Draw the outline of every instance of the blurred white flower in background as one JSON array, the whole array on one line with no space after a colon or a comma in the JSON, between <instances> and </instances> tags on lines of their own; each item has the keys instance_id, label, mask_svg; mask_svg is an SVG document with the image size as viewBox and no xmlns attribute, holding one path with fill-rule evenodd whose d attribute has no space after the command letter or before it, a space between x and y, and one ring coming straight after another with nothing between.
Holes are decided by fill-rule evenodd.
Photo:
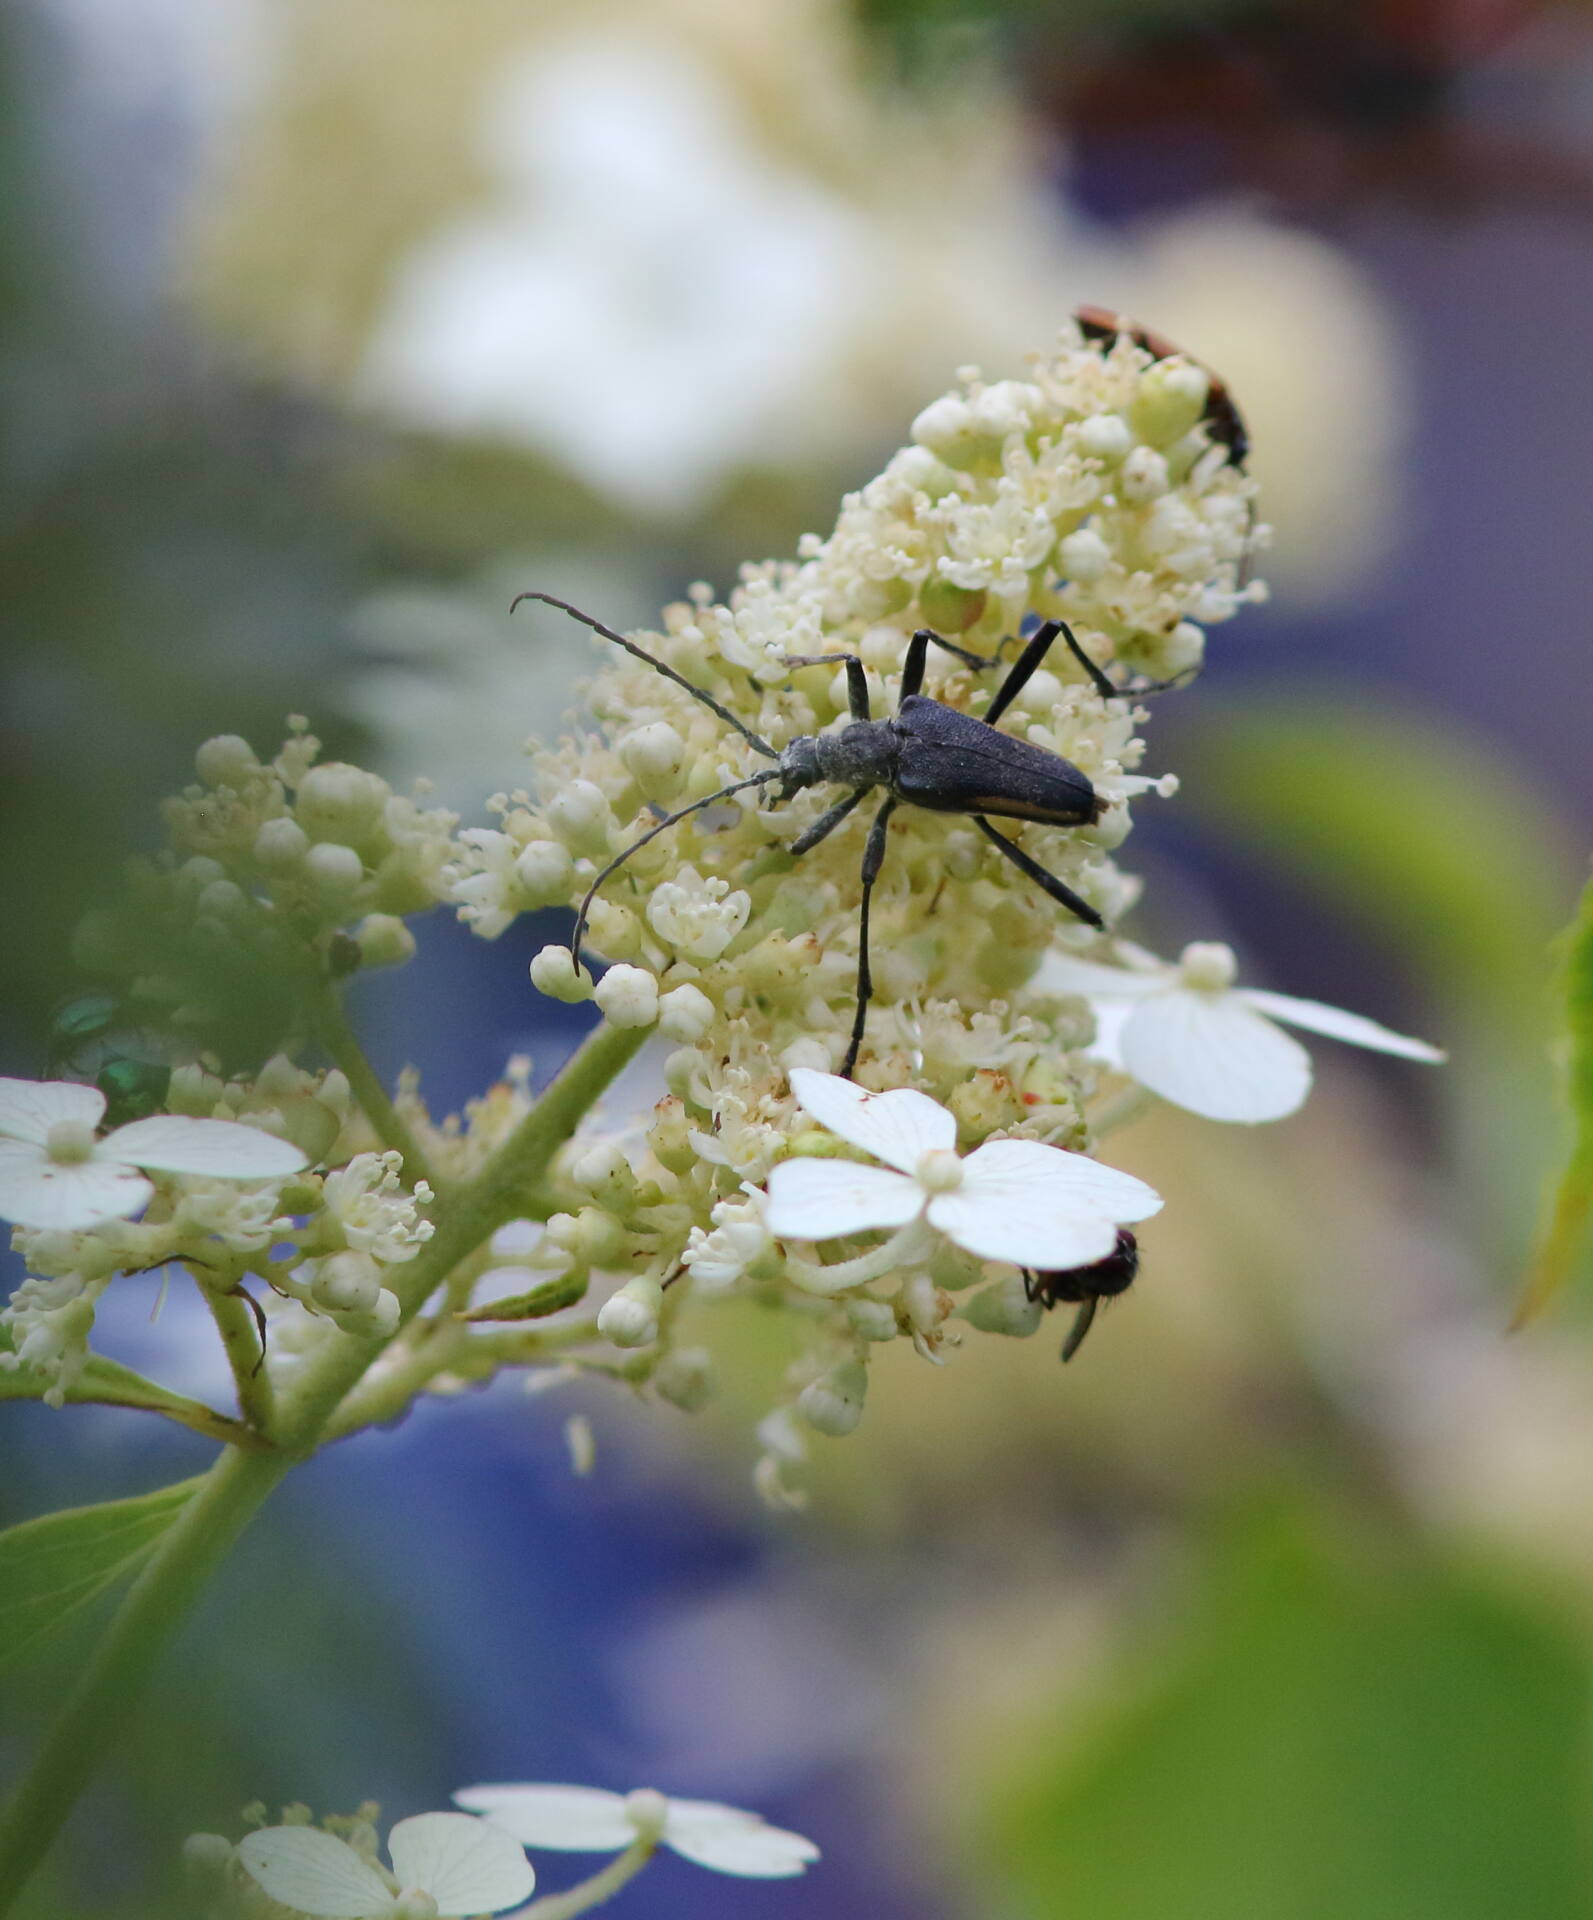
<instances>
[{"instance_id":1,"label":"blurred white flower in background","mask_svg":"<svg viewBox=\"0 0 1593 1920\"><path fill-rule=\"evenodd\" d=\"M253 117L197 196L195 295L211 326L249 356L444 441L523 455L527 469L567 474L627 516L688 526L750 475L806 486L854 473L960 364L1013 367L1081 302L1113 306L1187 347L1227 382L1253 433L1276 541L1265 570L1294 599L1349 593L1395 531L1390 497L1404 414L1391 322L1375 286L1334 246L1225 203L1125 234L1094 226L1068 204L1054 133L1026 115L1014 86L975 48L919 89L884 84L850 8L831 0L652 0L586 13L560 1L536 15L497 0L461 12L400 0L347 0L274 18L276 40ZM409 491L402 510L447 520L460 494L451 468L448 496ZM769 539L786 533L775 502ZM764 510L743 492L738 513Z\"/></svg>"},{"instance_id":2,"label":"blurred white flower in background","mask_svg":"<svg viewBox=\"0 0 1593 1920\"><path fill-rule=\"evenodd\" d=\"M603 31L556 48L524 50L491 89L478 137L497 190L491 204L421 242L400 265L360 382L365 394L430 430L524 441L554 454L582 479L639 512L679 517L697 507L730 467L755 464L854 322L869 234L860 214L818 182L774 161L723 80L682 46L644 31L622 39Z\"/></svg>"}]
</instances>

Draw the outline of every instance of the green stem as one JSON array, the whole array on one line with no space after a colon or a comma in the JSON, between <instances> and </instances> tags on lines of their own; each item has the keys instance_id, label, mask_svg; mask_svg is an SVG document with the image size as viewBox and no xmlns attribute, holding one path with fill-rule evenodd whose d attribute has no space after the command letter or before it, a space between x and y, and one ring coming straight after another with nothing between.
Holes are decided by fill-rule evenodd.
<instances>
[{"instance_id":1,"label":"green stem","mask_svg":"<svg viewBox=\"0 0 1593 1920\"><path fill-rule=\"evenodd\" d=\"M610 1898L639 1873L652 1857L658 1844L656 1838L645 1837L639 1839L601 1871L564 1892L544 1897L519 1910L517 1920L569 1920Z\"/></svg>"},{"instance_id":2,"label":"green stem","mask_svg":"<svg viewBox=\"0 0 1593 1920\"><path fill-rule=\"evenodd\" d=\"M434 1234L413 1262L389 1270L388 1282L400 1300L403 1325L414 1317L460 1261L468 1257L500 1227L521 1216L520 1199L537 1182L581 1118L645 1042L647 1030L604 1027L591 1034L512 1133L469 1185L451 1190ZM280 1402L279 1443L305 1455L314 1450L343 1398L357 1385L385 1343L342 1334L328 1342Z\"/></svg>"},{"instance_id":3,"label":"green stem","mask_svg":"<svg viewBox=\"0 0 1593 1920\"><path fill-rule=\"evenodd\" d=\"M318 1041L349 1081L355 1098L384 1144L403 1156L403 1180L410 1189L423 1180L440 1192L425 1153L377 1077L345 1015L338 991L329 983L319 983L310 994L310 1006Z\"/></svg>"},{"instance_id":4,"label":"green stem","mask_svg":"<svg viewBox=\"0 0 1593 1920\"><path fill-rule=\"evenodd\" d=\"M0 1821L0 1912L3 1916L47 1850L100 1758L127 1721L156 1661L220 1563L263 1501L297 1462L315 1450L340 1403L380 1353L383 1342L340 1336L328 1339L279 1401L276 1449L228 1448L126 1594L81 1682ZM453 1190L436 1234L414 1261L391 1276L407 1321L415 1315L456 1264L517 1213L520 1196L535 1183L590 1106L642 1045L646 1030L601 1028L593 1032L470 1186Z\"/></svg>"},{"instance_id":5,"label":"green stem","mask_svg":"<svg viewBox=\"0 0 1593 1920\"><path fill-rule=\"evenodd\" d=\"M4 1915L43 1856L104 1753L129 1718L146 1677L203 1588L256 1511L294 1462L282 1454L230 1449L221 1456L130 1589L79 1684L0 1821L0 1913Z\"/></svg>"},{"instance_id":6,"label":"green stem","mask_svg":"<svg viewBox=\"0 0 1593 1920\"><path fill-rule=\"evenodd\" d=\"M258 1325L242 1289L220 1294L200 1283L200 1289L213 1316L232 1372L240 1411L248 1426L261 1435L270 1435L274 1404L272 1381L267 1368Z\"/></svg>"}]
</instances>

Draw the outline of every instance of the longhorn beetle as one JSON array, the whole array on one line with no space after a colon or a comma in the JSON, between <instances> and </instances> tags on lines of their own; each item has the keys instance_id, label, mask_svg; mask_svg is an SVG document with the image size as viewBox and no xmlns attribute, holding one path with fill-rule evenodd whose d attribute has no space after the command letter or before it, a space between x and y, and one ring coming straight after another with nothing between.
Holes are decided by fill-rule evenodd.
<instances>
[{"instance_id":1,"label":"longhorn beetle","mask_svg":"<svg viewBox=\"0 0 1593 1920\"><path fill-rule=\"evenodd\" d=\"M699 700L775 765L669 813L599 871L581 903L569 948L576 967L592 903L606 880L640 848L687 816L739 792L774 784L780 801L823 781L852 789L790 844L789 852L801 856L822 842L877 788L888 795L872 821L863 856L856 1008L841 1077L850 1079L859 1053L872 986L869 953L870 896L883 864L890 818L900 804L967 815L1003 856L1075 916L1096 929L1105 924L1096 909L989 823L986 814L1068 827L1095 823L1104 807L1088 777L1064 757L997 730L996 723L1040 666L1059 636L1103 698L1137 697L1172 683L1121 689L1087 656L1064 621L1048 620L1030 636L1003 680L983 720L965 714L921 692L929 645L938 646L974 668L993 663L921 627L908 642L897 710L889 719L873 719L863 660L847 653L787 657L787 665L844 665L851 719L840 731L795 738L778 751L707 693L630 640L568 603L542 592L518 594L510 610L529 598L556 607L651 666Z\"/></svg>"}]
</instances>

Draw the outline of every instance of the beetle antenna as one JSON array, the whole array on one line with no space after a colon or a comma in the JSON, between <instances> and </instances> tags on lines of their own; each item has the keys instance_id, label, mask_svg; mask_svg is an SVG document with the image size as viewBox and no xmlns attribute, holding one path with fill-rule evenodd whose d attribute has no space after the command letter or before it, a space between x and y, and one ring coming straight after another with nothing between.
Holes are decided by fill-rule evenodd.
<instances>
[{"instance_id":1,"label":"beetle antenna","mask_svg":"<svg viewBox=\"0 0 1593 1920\"><path fill-rule=\"evenodd\" d=\"M580 963L580 947L593 901L606 880L638 850L668 828L691 814L747 788L760 787L782 777L779 769L770 769L730 784L667 816L630 844L599 872L582 900L569 950L578 970Z\"/></svg>"},{"instance_id":2,"label":"beetle antenna","mask_svg":"<svg viewBox=\"0 0 1593 1920\"><path fill-rule=\"evenodd\" d=\"M701 688L696 686L677 671L630 640L569 603L543 592L528 590L517 595L511 603L511 614L524 600L536 600L557 608L605 638L613 642L681 687L706 706L766 757L778 760L779 752Z\"/></svg>"}]
</instances>

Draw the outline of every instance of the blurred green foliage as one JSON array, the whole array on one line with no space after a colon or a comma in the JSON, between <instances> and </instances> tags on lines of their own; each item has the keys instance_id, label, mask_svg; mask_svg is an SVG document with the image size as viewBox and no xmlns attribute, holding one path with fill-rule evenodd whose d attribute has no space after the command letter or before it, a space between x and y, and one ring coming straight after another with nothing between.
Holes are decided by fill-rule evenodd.
<instances>
[{"instance_id":1,"label":"blurred green foliage","mask_svg":"<svg viewBox=\"0 0 1593 1920\"><path fill-rule=\"evenodd\" d=\"M1577 1920L1593 1902L1588 1846L1589 1687L1584 1647L1525 1594L1392 1537L1366 1537L1342 1519L1282 1503L1245 1518L1213 1542L1200 1596L1181 1609L1174 1647L1162 1654L1142 1645L1133 1657L1143 1663L1087 1728L1062 1728L1055 1751L1029 1754L985 1848L984 1865L1001 1890L991 1909L1015 1920L1091 1915L1101 1920L1352 1920Z\"/></svg>"},{"instance_id":2,"label":"blurred green foliage","mask_svg":"<svg viewBox=\"0 0 1593 1920\"><path fill-rule=\"evenodd\" d=\"M1459 1198L1484 1243L1512 1270L1526 1241L1539 1181L1560 1155L1549 1054L1551 1036L1550 943L1564 919L1576 861L1562 819L1497 748L1423 717L1350 704L1329 691L1302 690L1286 703L1253 701L1191 729L1177 748L1182 804L1217 827L1225 841L1311 890L1325 943L1341 923L1360 929L1401 962L1440 1022L1434 1035L1452 1051L1440 1090L1449 1117Z\"/></svg>"}]
</instances>

